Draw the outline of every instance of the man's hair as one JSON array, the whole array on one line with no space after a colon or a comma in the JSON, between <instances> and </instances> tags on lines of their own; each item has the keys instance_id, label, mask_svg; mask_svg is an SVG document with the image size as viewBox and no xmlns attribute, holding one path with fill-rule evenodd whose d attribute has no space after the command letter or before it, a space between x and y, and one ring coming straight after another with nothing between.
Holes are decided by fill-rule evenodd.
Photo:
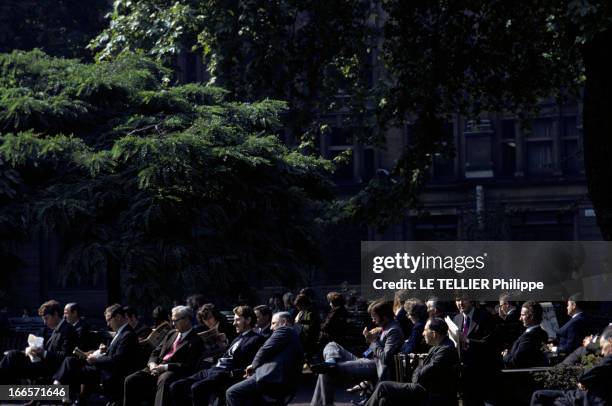
<instances>
[{"instance_id":1,"label":"man's hair","mask_svg":"<svg viewBox=\"0 0 612 406\"><path fill-rule=\"evenodd\" d=\"M345 305L345 299L343 294L338 292L332 291L327 294L327 301L331 303L332 305L337 307Z\"/></svg>"},{"instance_id":2,"label":"man's hair","mask_svg":"<svg viewBox=\"0 0 612 406\"><path fill-rule=\"evenodd\" d=\"M68 303L64 306L68 308L70 312L76 312L78 316L81 316L81 308L79 304L75 302L70 302L72 303Z\"/></svg>"},{"instance_id":3,"label":"man's hair","mask_svg":"<svg viewBox=\"0 0 612 406\"><path fill-rule=\"evenodd\" d=\"M297 307L301 307L306 308L310 306L311 304L311 300L309 296L303 293L300 293L296 298L293 304Z\"/></svg>"},{"instance_id":4,"label":"man's hair","mask_svg":"<svg viewBox=\"0 0 612 406\"><path fill-rule=\"evenodd\" d=\"M429 329L439 334L443 335L447 335L448 331L448 326L446 322L442 319L437 317L433 317L433 318L428 319L429 325Z\"/></svg>"},{"instance_id":5,"label":"man's hair","mask_svg":"<svg viewBox=\"0 0 612 406\"><path fill-rule=\"evenodd\" d=\"M292 325L292 321L293 322L291 314L288 312L283 312L278 312L273 315L273 317L277 317L280 320L285 320L287 325Z\"/></svg>"},{"instance_id":6,"label":"man's hair","mask_svg":"<svg viewBox=\"0 0 612 406\"><path fill-rule=\"evenodd\" d=\"M51 315L58 314L56 315L61 315L63 314L63 310L59 302L55 300L50 300L45 302L39 307L38 312L39 316Z\"/></svg>"},{"instance_id":7,"label":"man's hair","mask_svg":"<svg viewBox=\"0 0 612 406\"><path fill-rule=\"evenodd\" d=\"M250 319L249 323L250 327L254 325L256 320L256 316L253 309L249 306L243 305L242 306L238 306L233 309L233 313L238 316L246 319L248 318Z\"/></svg>"},{"instance_id":8,"label":"man's hair","mask_svg":"<svg viewBox=\"0 0 612 406\"><path fill-rule=\"evenodd\" d=\"M125 314L129 317L133 317L138 316L138 312L136 308L132 306L126 305L124 308Z\"/></svg>"},{"instance_id":9,"label":"man's hair","mask_svg":"<svg viewBox=\"0 0 612 406\"><path fill-rule=\"evenodd\" d=\"M389 320L394 320L393 306L391 302L382 299L372 302L368 307L368 315L374 313L383 318L387 318Z\"/></svg>"},{"instance_id":10,"label":"man's hair","mask_svg":"<svg viewBox=\"0 0 612 406\"><path fill-rule=\"evenodd\" d=\"M428 317L428 313L427 306L422 303L416 303L407 301L404 305L404 308L408 316L411 316L415 318L419 321L425 322Z\"/></svg>"},{"instance_id":11,"label":"man's hair","mask_svg":"<svg viewBox=\"0 0 612 406\"><path fill-rule=\"evenodd\" d=\"M105 313L109 314L111 318L117 316L115 315L120 315L124 317L127 315L123 306L119 304L114 304L110 306L109 306L105 309Z\"/></svg>"},{"instance_id":12,"label":"man's hair","mask_svg":"<svg viewBox=\"0 0 612 406\"><path fill-rule=\"evenodd\" d=\"M568 299L569 302L573 302L578 309L583 310L584 310L585 303L582 299L582 295L580 293L576 293L578 294L571 295Z\"/></svg>"},{"instance_id":13,"label":"man's hair","mask_svg":"<svg viewBox=\"0 0 612 406\"><path fill-rule=\"evenodd\" d=\"M605 340L609 340L612 339L612 325L608 325L604 330L601 335L601 338Z\"/></svg>"},{"instance_id":14,"label":"man's hair","mask_svg":"<svg viewBox=\"0 0 612 406\"><path fill-rule=\"evenodd\" d=\"M252 310L260 312L263 315L270 318L272 317L272 312L271 308L267 305L258 305Z\"/></svg>"},{"instance_id":15,"label":"man's hair","mask_svg":"<svg viewBox=\"0 0 612 406\"><path fill-rule=\"evenodd\" d=\"M204 325L204 321L209 319L212 315L219 323L223 321L224 317L216 307L213 303L207 303L200 307L197 313L197 318L200 323Z\"/></svg>"},{"instance_id":16,"label":"man's hair","mask_svg":"<svg viewBox=\"0 0 612 406\"><path fill-rule=\"evenodd\" d=\"M506 292L499 294L498 302L499 301L507 302L510 306L514 305L513 301L512 301L510 293Z\"/></svg>"},{"instance_id":17,"label":"man's hair","mask_svg":"<svg viewBox=\"0 0 612 406\"><path fill-rule=\"evenodd\" d=\"M187 306L191 307L194 311L198 309L206 303L206 301L204 295L200 294L194 294L187 297L186 302Z\"/></svg>"},{"instance_id":18,"label":"man's hair","mask_svg":"<svg viewBox=\"0 0 612 406\"><path fill-rule=\"evenodd\" d=\"M541 323L543 315L543 309L540 304L534 301L528 301L524 303L523 303L522 307L527 309L531 314L533 318L536 323Z\"/></svg>"},{"instance_id":19,"label":"man's hair","mask_svg":"<svg viewBox=\"0 0 612 406\"><path fill-rule=\"evenodd\" d=\"M168 313L167 309L163 306L159 305L154 308L152 312L152 317L155 322L160 322L167 321L168 317Z\"/></svg>"},{"instance_id":20,"label":"man's hair","mask_svg":"<svg viewBox=\"0 0 612 406\"><path fill-rule=\"evenodd\" d=\"M175 306L172 310L172 314L176 314L178 316L182 318L185 318L191 321L192 316L193 314L193 310L188 306L182 305L178 305L180 306Z\"/></svg>"}]
</instances>

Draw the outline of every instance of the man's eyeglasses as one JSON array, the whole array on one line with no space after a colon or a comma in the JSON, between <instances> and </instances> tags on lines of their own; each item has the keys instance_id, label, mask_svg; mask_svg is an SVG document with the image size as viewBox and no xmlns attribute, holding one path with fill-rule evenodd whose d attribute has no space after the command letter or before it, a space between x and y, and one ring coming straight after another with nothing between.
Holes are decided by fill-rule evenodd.
<instances>
[{"instance_id":1,"label":"man's eyeglasses","mask_svg":"<svg viewBox=\"0 0 612 406\"><path fill-rule=\"evenodd\" d=\"M174 324L178 323L181 320L185 318L183 317L179 318L175 318L177 319L172 318L171 321Z\"/></svg>"}]
</instances>

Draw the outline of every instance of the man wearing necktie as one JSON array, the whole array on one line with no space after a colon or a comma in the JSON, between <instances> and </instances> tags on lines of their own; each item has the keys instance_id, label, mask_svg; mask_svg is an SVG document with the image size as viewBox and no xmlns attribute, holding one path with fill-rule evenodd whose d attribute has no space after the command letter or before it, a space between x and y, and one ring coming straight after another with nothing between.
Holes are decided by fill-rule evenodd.
<instances>
[{"instance_id":1,"label":"man wearing necktie","mask_svg":"<svg viewBox=\"0 0 612 406\"><path fill-rule=\"evenodd\" d=\"M253 310L248 306L239 306L233 309L234 317L233 325L238 335L232 342L214 366L200 371L186 378L177 381L170 385L170 391L175 405L209 405L213 394L223 394L233 384L241 380L246 367L251 364L255 355L266 339L255 331L254 327L256 316Z\"/></svg>"},{"instance_id":2,"label":"man wearing necktie","mask_svg":"<svg viewBox=\"0 0 612 406\"><path fill-rule=\"evenodd\" d=\"M415 369L410 383L403 383L388 381L380 382L365 406L379 406L408 404L416 406L422 405L437 406L457 404L457 366L459 361L456 348L453 343L448 337L448 326L442 318L430 318L426 323L422 334L427 344L431 347L422 365L418 366L418 358L413 358Z\"/></svg>"},{"instance_id":3,"label":"man wearing necktie","mask_svg":"<svg viewBox=\"0 0 612 406\"><path fill-rule=\"evenodd\" d=\"M8 352L0 363L0 384L18 383L20 378L29 378L50 377L61 364L64 358L72 353L76 343L76 332L73 326L63 319L63 310L58 301L50 300L41 305L38 311L46 327L53 331L50 337L46 339L42 348L34 348L28 347L25 352L14 350Z\"/></svg>"},{"instance_id":4,"label":"man wearing necktie","mask_svg":"<svg viewBox=\"0 0 612 406\"><path fill-rule=\"evenodd\" d=\"M460 328L458 332L459 344L459 351L462 369L461 377L464 391L464 402L465 406L482 405L494 396L495 380L496 374L501 370L501 355L496 351L492 341L494 328L493 320L488 312L475 307L467 297L459 295L455 302L459 312L453 319L456 326Z\"/></svg>"},{"instance_id":5,"label":"man wearing necktie","mask_svg":"<svg viewBox=\"0 0 612 406\"><path fill-rule=\"evenodd\" d=\"M123 306L115 304L105 310L104 314L108 327L116 333L107 349L102 346L99 351L88 351L86 360L75 357L67 357L60 368L56 372L54 376L56 383L67 384L71 387L70 394L78 394L81 383L88 389L95 385L102 383L105 392L110 398L112 403L121 403L124 378L141 367L143 361L141 348L136 334L129 324ZM87 389L79 395L79 404L84 404L88 396Z\"/></svg>"},{"instance_id":6,"label":"man wearing necktie","mask_svg":"<svg viewBox=\"0 0 612 406\"><path fill-rule=\"evenodd\" d=\"M155 406L163 406L168 404L169 388L171 383L194 372L195 367L203 350L204 342L192 328L192 309L186 306L178 306L172 309L172 322L175 328L166 335L160 344L151 354L146 368L130 375L125 379L124 394L124 405L137 405L144 400L149 401L154 388L157 388L154 401Z\"/></svg>"}]
</instances>

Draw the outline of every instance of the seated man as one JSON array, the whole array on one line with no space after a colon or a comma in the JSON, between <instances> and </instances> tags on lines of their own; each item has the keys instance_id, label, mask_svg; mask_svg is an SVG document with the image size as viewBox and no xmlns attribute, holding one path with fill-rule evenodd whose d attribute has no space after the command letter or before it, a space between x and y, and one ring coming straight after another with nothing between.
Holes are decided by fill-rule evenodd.
<instances>
[{"instance_id":1,"label":"seated man","mask_svg":"<svg viewBox=\"0 0 612 406\"><path fill-rule=\"evenodd\" d=\"M526 330L513 344L510 351L504 351L503 361L506 368L527 368L547 365L547 360L543 351L543 347L546 343L548 339L548 334L539 326L542 320L543 310L540 304L532 301L528 301L523 304L521 308L520 319Z\"/></svg>"},{"instance_id":2,"label":"seated man","mask_svg":"<svg viewBox=\"0 0 612 406\"><path fill-rule=\"evenodd\" d=\"M61 364L65 357L71 355L76 343L76 332L73 326L63 319L62 307L56 300L49 300L41 305L38 312L47 327L53 330L51 335L40 349L28 347L25 352L16 350L9 351L0 363L0 380L1 384L17 383L22 378L50 377Z\"/></svg>"},{"instance_id":3,"label":"seated man","mask_svg":"<svg viewBox=\"0 0 612 406\"><path fill-rule=\"evenodd\" d=\"M368 401L367 406L410 404L411 405L456 405L457 389L457 368L459 360L457 351L453 343L448 337L448 327L444 320L437 318L432 318L427 321L423 333L426 343L432 347L429 351L422 365L416 368L412 377L412 383L403 383L387 381L379 383Z\"/></svg>"},{"instance_id":4,"label":"seated man","mask_svg":"<svg viewBox=\"0 0 612 406\"><path fill-rule=\"evenodd\" d=\"M169 387L171 383L194 372L194 369L202 351L204 344L202 340L192 328L192 309L186 306L176 306L172 311L171 320L175 328L167 334L157 348L153 350L149 358L147 367L130 375L125 379L124 388L124 405L138 405L142 400L149 401L154 393L155 398L155 406L161 406L167 404Z\"/></svg>"},{"instance_id":5,"label":"seated man","mask_svg":"<svg viewBox=\"0 0 612 406\"><path fill-rule=\"evenodd\" d=\"M364 354L365 358L359 358L334 342L327 343L323 351L325 363L313 365L312 370L319 375L311 402L311 406L330 405L334 404L335 385L339 379L372 380L372 381L389 379L390 373L393 369L394 357L401 349L404 339L400 325L395 320L391 303L380 300L369 305L368 311L373 321L378 327L370 331L366 327L362 333L370 347Z\"/></svg>"},{"instance_id":6,"label":"seated man","mask_svg":"<svg viewBox=\"0 0 612 406\"><path fill-rule=\"evenodd\" d=\"M187 378L176 381L170 385L170 392L175 405L208 405L211 397L214 393L224 392L235 381L231 373L235 370L240 370L239 377L242 377L242 372L252 361L255 355L265 340L265 338L254 331L253 326L256 317L254 312L249 306L239 306L233 309L234 315L233 324L238 334L218 361L213 367L201 371Z\"/></svg>"},{"instance_id":7,"label":"seated man","mask_svg":"<svg viewBox=\"0 0 612 406\"><path fill-rule=\"evenodd\" d=\"M259 305L254 308L254 313L256 316L256 332L268 339L272 333L271 326L272 311L269 306L265 305Z\"/></svg>"},{"instance_id":8,"label":"seated man","mask_svg":"<svg viewBox=\"0 0 612 406\"><path fill-rule=\"evenodd\" d=\"M148 337L151 332L151 328L142 322L139 318L137 309L131 306L125 306L124 309L130 325L133 329L139 339L142 340Z\"/></svg>"},{"instance_id":9,"label":"seated man","mask_svg":"<svg viewBox=\"0 0 612 406\"><path fill-rule=\"evenodd\" d=\"M566 355L570 354L580 346L584 338L587 334L588 324L585 314L583 311L583 302L579 301L576 296L572 296L567 302L567 314L572 318L561 327L557 333L558 342L558 352Z\"/></svg>"},{"instance_id":10,"label":"seated man","mask_svg":"<svg viewBox=\"0 0 612 406\"><path fill-rule=\"evenodd\" d=\"M531 406L540 406L553 405L557 406L588 405L605 405L609 403L612 398L612 327L608 326L604 331L600 339L601 354L604 357L600 363L585 371L579 378L578 389L566 391L556 390L539 390L533 393L531 401Z\"/></svg>"},{"instance_id":11,"label":"seated man","mask_svg":"<svg viewBox=\"0 0 612 406\"><path fill-rule=\"evenodd\" d=\"M104 314L108 327L116 333L108 348L103 351L88 351L86 360L75 357L67 357L54 376L55 382L70 385L70 393L78 393L80 384L88 384L92 385L102 383L106 393L110 395L113 401L118 403L122 400L123 384L126 376L142 367L141 349L136 335L133 329L129 324L123 307L117 303L105 309ZM80 405L88 396L84 392L80 397Z\"/></svg>"},{"instance_id":12,"label":"seated man","mask_svg":"<svg viewBox=\"0 0 612 406\"><path fill-rule=\"evenodd\" d=\"M77 339L76 346L81 350L85 351L93 349L95 345L93 342L91 331L89 326L86 321L82 319L82 314L79 304L75 302L72 302L65 305L64 310L64 319L72 325L76 329Z\"/></svg>"},{"instance_id":13,"label":"seated man","mask_svg":"<svg viewBox=\"0 0 612 406\"><path fill-rule=\"evenodd\" d=\"M248 378L230 387L226 393L226 400L227 406L248 406L254 404L263 396L270 396L276 398L281 398L294 392L297 388L301 372L303 360L303 350L298 332L292 326L292 318L289 312L280 312L273 315L271 326L273 332L270 337L257 352L251 364L246 367L245 372Z\"/></svg>"}]
</instances>

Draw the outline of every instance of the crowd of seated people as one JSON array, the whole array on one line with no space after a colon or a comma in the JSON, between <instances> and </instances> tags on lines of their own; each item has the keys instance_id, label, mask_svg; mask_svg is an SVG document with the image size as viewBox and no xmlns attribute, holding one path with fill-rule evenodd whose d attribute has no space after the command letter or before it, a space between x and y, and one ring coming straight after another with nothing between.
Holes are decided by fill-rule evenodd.
<instances>
[{"instance_id":1,"label":"crowd of seated people","mask_svg":"<svg viewBox=\"0 0 612 406\"><path fill-rule=\"evenodd\" d=\"M42 303L38 312L49 332L42 346L8 351L0 361L0 385L30 382L69 385L72 398L84 406L92 392L102 392L114 405L206 405L210 404L245 405L287 402L298 389L303 369L317 375L311 406L333 405L337 391L346 389L357 383L362 395L355 403L373 406L399 404L433 406L457 405L458 392L464 405L505 405L498 389L503 370L548 366L549 358L545 352L558 345L556 353L565 358L563 364L578 364L584 354L602 355L604 361L583 373L575 391L535 391L532 398L532 405L599 405L609 401L612 378L612 326L597 335L590 335L584 303L572 296L565 304L569 321L559 328L555 342L541 326L544 310L538 302L513 303L508 294L501 295L494 313L461 295L452 303L429 297L426 302L401 291L393 303L382 300L372 301L367 308L370 321L362 327L362 347L351 346L347 336L352 319L343 293L329 292L325 298L329 306L317 307L313 289L304 289L294 296L289 292L277 295L266 304L254 306L240 305L232 309L230 321L215 305L206 301L202 295L189 296L185 305L176 305L169 311L159 305L152 313L153 330L144 324L134 307L115 304L105 308L104 317L110 334L106 341L92 332L78 303L68 303L63 307L55 299ZM407 380L398 383L396 357L399 353L411 372Z\"/></svg>"}]
</instances>

